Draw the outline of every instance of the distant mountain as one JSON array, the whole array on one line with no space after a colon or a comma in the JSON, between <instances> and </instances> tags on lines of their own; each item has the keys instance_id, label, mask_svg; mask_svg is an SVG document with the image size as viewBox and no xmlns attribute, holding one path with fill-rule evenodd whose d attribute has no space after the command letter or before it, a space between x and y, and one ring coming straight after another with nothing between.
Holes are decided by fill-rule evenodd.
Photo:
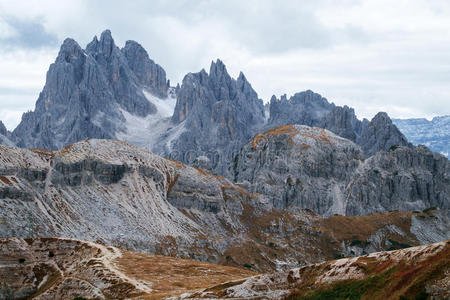
<instances>
[{"instance_id":1,"label":"distant mountain","mask_svg":"<svg viewBox=\"0 0 450 300\"><path fill-rule=\"evenodd\" d=\"M347 106L340 107L332 103L318 94L308 90L308 91L297 93L288 99L285 94L278 100L274 95L270 102L270 116L266 128L270 128L281 125L290 124L296 124L324 128L338 135L351 140L361 146L365 155L369 156L373 155L380 150L388 151L392 146L411 146L401 132L393 125L391 120L387 114L382 112L378 113L370 122L366 119L361 121L357 119L354 109Z\"/></svg>"},{"instance_id":2,"label":"distant mountain","mask_svg":"<svg viewBox=\"0 0 450 300\"><path fill-rule=\"evenodd\" d=\"M423 118L413 119L393 119L394 123L407 138L411 142L416 145L422 144L428 147L433 151L441 153L448 157L450 153L450 116L439 116L441 117L436 117L429 121Z\"/></svg>"},{"instance_id":3,"label":"distant mountain","mask_svg":"<svg viewBox=\"0 0 450 300\"><path fill-rule=\"evenodd\" d=\"M66 39L62 45L57 58L47 73L46 83L36 103L35 111L24 113L21 122L13 132L13 137L17 145L21 147L35 147L47 149L59 149L68 144L87 138L102 138L115 139L119 133L127 130L126 123L128 115L143 117L151 116L160 120L158 104L165 105L168 90L165 71L151 60L145 50L136 42L128 41L124 48L120 49L116 46L109 30L105 30L101 35L100 40L95 37L84 50L73 39Z\"/></svg>"}]
</instances>

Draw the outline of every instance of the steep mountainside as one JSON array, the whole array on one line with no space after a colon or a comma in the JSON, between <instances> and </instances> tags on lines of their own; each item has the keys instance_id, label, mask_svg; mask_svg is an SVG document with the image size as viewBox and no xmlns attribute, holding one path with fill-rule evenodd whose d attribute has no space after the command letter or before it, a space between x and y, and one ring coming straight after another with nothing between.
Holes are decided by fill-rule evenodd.
<instances>
[{"instance_id":1,"label":"steep mountainside","mask_svg":"<svg viewBox=\"0 0 450 300\"><path fill-rule=\"evenodd\" d=\"M86 140L66 147L57 152L34 149L29 150L0 146L0 237L42 237L56 236L94 241L144 252L168 255L249 268L253 270L273 270L296 266L344 255L353 255L399 247L440 241L450 238L450 228L448 210L433 210L425 213L395 212L362 217L334 217L325 219L310 212L294 207L279 210L273 207L271 198L262 194L252 193L224 178L215 176L208 172L165 159L123 142L110 140ZM362 202L364 210L369 204Z\"/></svg>"},{"instance_id":2,"label":"steep mountainside","mask_svg":"<svg viewBox=\"0 0 450 300\"><path fill-rule=\"evenodd\" d=\"M326 299L422 299L448 299L450 295L450 241L435 244L387 252L379 252L355 258L348 258L311 265L282 272L254 276L247 279L228 282L208 288L201 292L185 295L179 298L186 299L194 298L199 299L229 298L236 299L292 299L303 300Z\"/></svg>"},{"instance_id":3,"label":"steep mountainside","mask_svg":"<svg viewBox=\"0 0 450 300\"><path fill-rule=\"evenodd\" d=\"M78 240L56 238L20 239L11 238L0 240L0 299L128 299L132 298L145 299L158 299L204 288L213 285L254 275L254 273L244 269L239 269L188 260L159 256L154 256L130 252L116 248Z\"/></svg>"},{"instance_id":4,"label":"steep mountainside","mask_svg":"<svg viewBox=\"0 0 450 300\"><path fill-rule=\"evenodd\" d=\"M218 60L211 63L209 75L203 70L198 73L190 73L186 75L177 94L177 102L172 119L174 128L167 133L167 137L154 148L156 152L186 163L192 163L196 157L206 156L210 161L211 168L220 174L225 174L228 164L246 141L264 125L264 111L263 104L242 72L236 80L230 77L222 61Z\"/></svg>"},{"instance_id":5,"label":"steep mountainside","mask_svg":"<svg viewBox=\"0 0 450 300\"><path fill-rule=\"evenodd\" d=\"M294 95L288 100L285 94L278 100L274 95L270 102L270 117L268 121L267 128L271 128L282 125L295 124L324 128L338 135L348 139L360 145L366 156L370 156L381 150L387 151L393 146L411 146L403 135L393 124L391 120L386 113L378 113L370 122L365 119L362 121L358 120L353 109L347 106L341 107L328 102L324 97L309 90Z\"/></svg>"},{"instance_id":6,"label":"steep mountainside","mask_svg":"<svg viewBox=\"0 0 450 300\"><path fill-rule=\"evenodd\" d=\"M450 116L442 116L440 117L436 117L429 121L426 119L394 119L393 122L412 143L416 145L422 144L428 147L433 151L441 153L448 157L450 153Z\"/></svg>"},{"instance_id":7,"label":"steep mountainside","mask_svg":"<svg viewBox=\"0 0 450 300\"><path fill-rule=\"evenodd\" d=\"M127 131L126 122L129 115L143 117L156 114L159 110L147 95L153 95L162 99L167 98L167 84L164 70L150 59L144 49L136 42L128 41L122 50L116 46L109 30L105 30L101 35L100 41L95 37L84 50L72 39L65 40L54 63L50 66L46 80L46 84L37 101L35 110L24 114L21 122L13 133L16 144L21 147L37 147L47 149L59 149L68 144L87 138L116 138L117 133Z\"/></svg>"},{"instance_id":8,"label":"steep mountainside","mask_svg":"<svg viewBox=\"0 0 450 300\"><path fill-rule=\"evenodd\" d=\"M364 215L376 212L384 212L392 210L413 211L435 206L445 209L450 207L450 163L444 156L434 153L423 147L412 148L406 147L393 147L387 152L379 152L366 160L359 146L326 130L299 125L286 125L269 130L262 134L257 134L241 151L235 160L232 169L234 180L248 186L250 191L267 195L276 209L294 206L311 209L316 213L324 215L340 214L345 215Z\"/></svg>"}]
</instances>

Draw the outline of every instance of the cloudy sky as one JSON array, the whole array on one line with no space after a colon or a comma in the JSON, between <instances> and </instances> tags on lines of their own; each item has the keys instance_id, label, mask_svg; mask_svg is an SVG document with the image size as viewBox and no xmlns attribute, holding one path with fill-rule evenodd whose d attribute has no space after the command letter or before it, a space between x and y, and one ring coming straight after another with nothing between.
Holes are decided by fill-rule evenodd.
<instances>
[{"instance_id":1,"label":"cloudy sky","mask_svg":"<svg viewBox=\"0 0 450 300\"><path fill-rule=\"evenodd\" d=\"M67 37L72 37L84 47L94 37L109 27L117 44L121 47L129 39L136 40L146 48L152 58L164 68L172 82L180 82L185 74L209 68L211 60L222 59L233 77L242 70L262 99L268 101L272 95L291 94L310 88L339 105L346 104L355 108L359 117L371 118L377 111L386 111L393 117L431 117L450 113L450 1L444 0L359 0L266 1L262 0L232 1L207 0L135 1L44 1L0 0L0 118L10 130L17 125L23 112L34 109L34 104L45 82L46 71L56 57L61 42Z\"/></svg>"}]
</instances>

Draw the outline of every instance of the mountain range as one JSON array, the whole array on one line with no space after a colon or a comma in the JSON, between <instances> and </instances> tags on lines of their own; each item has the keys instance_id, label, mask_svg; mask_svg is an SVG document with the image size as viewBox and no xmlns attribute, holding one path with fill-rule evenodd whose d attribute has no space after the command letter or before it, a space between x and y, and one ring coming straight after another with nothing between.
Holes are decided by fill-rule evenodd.
<instances>
[{"instance_id":1,"label":"mountain range","mask_svg":"<svg viewBox=\"0 0 450 300\"><path fill-rule=\"evenodd\" d=\"M24 290L9 280L5 289L0 281L0 297L12 294L44 299L95 294L97 298L132 297L149 294L153 287L140 279L131 279L115 261L125 250L146 253L124 255L139 265L136 256L154 254L196 260L195 267L216 270L210 265L199 265L199 261L228 266L217 281L210 280L190 290L186 297L248 297L266 285L280 294L261 294L261 297L306 297L304 288L318 293L335 288L314 277L320 289L313 291L314 283L303 281L312 263L315 269L337 269L335 263L320 263L327 260L365 255L363 260L347 258L339 263L355 277L340 276L338 281L369 278L383 274L395 281L384 270L411 271L403 265L416 250L402 252L390 260L391 254L373 255L369 253L442 242L437 246L425 246L417 251L433 261L437 250L448 260L448 248L444 241L450 240L450 162L446 157L414 139L410 142L395 124L409 136L413 125L405 121L393 120L382 111L371 120L357 118L354 110L347 106L338 106L310 90L287 96L274 97L265 106L242 71L236 79L231 77L221 60L212 61L209 71L186 74L181 85L171 86L164 69L153 61L143 47L135 41L127 41L122 49L117 47L108 29L82 49L74 39L65 39L55 61L48 70L46 83L37 100L35 109L23 115L21 123L10 133L0 121L0 237L0 268L15 268L38 252L22 274ZM404 296L426 291L440 298L443 283L434 290L431 280L419 286L412 284L402 285ZM63 247L65 262L40 255L56 248ZM448 280L448 272L443 267L433 279ZM92 274L83 269L84 263L100 267ZM18 258L11 253L17 248L28 258ZM269 274L243 280L256 272ZM76 257L73 248L87 250ZM171 266L182 262L166 259ZM47 270L53 275L42 279ZM223 281L240 279L234 284Z\"/></svg>"},{"instance_id":2,"label":"mountain range","mask_svg":"<svg viewBox=\"0 0 450 300\"><path fill-rule=\"evenodd\" d=\"M432 151L439 152L448 157L450 152L450 116L442 116L440 117L435 117L430 121L424 118L414 119L394 119L393 122L414 145L424 145L430 148Z\"/></svg>"},{"instance_id":3,"label":"mountain range","mask_svg":"<svg viewBox=\"0 0 450 300\"><path fill-rule=\"evenodd\" d=\"M54 63L48 68L46 84L37 101L35 110L24 114L21 122L12 133L2 132L4 144L14 144L20 147L33 147L54 150L85 138L122 139L166 157L190 164L200 157L208 157L211 170L220 175L228 175L228 166L241 147L256 133L284 124L298 124L324 128L353 141L361 146L366 156L372 155L379 150L387 150L394 145L411 146L385 113L380 113L370 121L357 119L353 109L334 105L321 96L310 91L297 93L288 100L285 95L278 100L275 96L271 99L267 116L262 102L242 72L236 80L230 77L222 61L212 62L209 72L187 73L180 87L170 87L164 70L151 59L141 45L133 41L127 41L123 49L116 46L109 30L105 30L99 39L95 38L83 49L72 39L65 39Z\"/></svg>"}]
</instances>

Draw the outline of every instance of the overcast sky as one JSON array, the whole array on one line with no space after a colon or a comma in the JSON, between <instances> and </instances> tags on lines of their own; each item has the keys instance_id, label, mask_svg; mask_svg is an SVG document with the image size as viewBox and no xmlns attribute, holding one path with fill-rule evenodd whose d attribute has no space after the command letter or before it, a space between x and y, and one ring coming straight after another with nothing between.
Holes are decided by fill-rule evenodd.
<instances>
[{"instance_id":1,"label":"overcast sky","mask_svg":"<svg viewBox=\"0 0 450 300\"><path fill-rule=\"evenodd\" d=\"M180 82L187 72L197 72L203 68L208 71L211 60L221 58L234 78L242 70L262 99L267 102L272 95L291 94L302 90L311 89L339 105L345 104L354 107L359 117L371 118L379 111L385 111L392 117L431 117L450 113L450 1L446 0L359 0L266 1L262 0L230 1L209 0L135 1L20 1L0 0L0 118L10 130L17 126L23 112L34 109L34 104L45 82L45 76L49 66L55 59L62 41L67 37L73 37L84 48L94 35L99 35L106 28L111 29L113 37L121 48L128 39L136 40L144 46L152 58L165 69L172 83Z\"/></svg>"}]
</instances>

